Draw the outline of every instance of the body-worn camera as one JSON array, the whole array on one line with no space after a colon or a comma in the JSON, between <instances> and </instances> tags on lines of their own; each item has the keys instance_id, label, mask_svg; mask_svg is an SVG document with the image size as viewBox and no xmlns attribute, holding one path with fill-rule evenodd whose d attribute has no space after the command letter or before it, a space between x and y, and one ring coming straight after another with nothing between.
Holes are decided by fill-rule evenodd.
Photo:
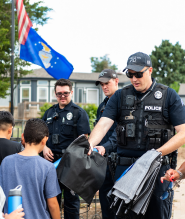
<instances>
[{"instance_id":1,"label":"body-worn camera","mask_svg":"<svg viewBox=\"0 0 185 219\"><path fill-rule=\"evenodd\" d=\"M135 124L133 123L128 123L130 124L126 124L126 137L135 137Z\"/></svg>"},{"instance_id":2,"label":"body-worn camera","mask_svg":"<svg viewBox=\"0 0 185 219\"><path fill-rule=\"evenodd\" d=\"M56 120L57 118L58 120L59 114L56 112L55 111L52 117L52 118Z\"/></svg>"},{"instance_id":3,"label":"body-worn camera","mask_svg":"<svg viewBox=\"0 0 185 219\"><path fill-rule=\"evenodd\" d=\"M130 107L133 107L134 105L135 100L135 96L131 95L127 95L126 98L126 105Z\"/></svg>"},{"instance_id":4,"label":"body-worn camera","mask_svg":"<svg viewBox=\"0 0 185 219\"><path fill-rule=\"evenodd\" d=\"M59 134L53 134L52 137L52 144L59 144Z\"/></svg>"}]
</instances>

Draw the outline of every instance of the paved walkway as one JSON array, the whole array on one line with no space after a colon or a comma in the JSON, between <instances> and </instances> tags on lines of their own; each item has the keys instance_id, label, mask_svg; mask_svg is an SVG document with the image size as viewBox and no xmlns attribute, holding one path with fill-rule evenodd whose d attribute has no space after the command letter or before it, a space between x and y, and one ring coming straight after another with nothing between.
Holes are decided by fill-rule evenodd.
<instances>
[{"instance_id":1,"label":"paved walkway","mask_svg":"<svg viewBox=\"0 0 185 219\"><path fill-rule=\"evenodd\" d=\"M183 179L180 184L180 187L175 189L175 192L173 204L173 214L172 219L185 219L185 179ZM177 169L185 160L185 148L181 148L180 147L178 156L178 160Z\"/></svg>"},{"instance_id":2,"label":"paved walkway","mask_svg":"<svg viewBox=\"0 0 185 219\"><path fill-rule=\"evenodd\" d=\"M180 184L180 188L177 188L175 191L174 199L173 204L173 217L171 218L176 219L185 219L185 180L182 180Z\"/></svg>"}]
</instances>

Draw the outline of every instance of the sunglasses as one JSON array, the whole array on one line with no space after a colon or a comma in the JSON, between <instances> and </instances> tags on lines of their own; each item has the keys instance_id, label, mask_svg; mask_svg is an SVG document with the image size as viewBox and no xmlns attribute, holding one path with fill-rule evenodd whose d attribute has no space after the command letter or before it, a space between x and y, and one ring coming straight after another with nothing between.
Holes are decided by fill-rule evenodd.
<instances>
[{"instance_id":1,"label":"sunglasses","mask_svg":"<svg viewBox=\"0 0 185 219\"><path fill-rule=\"evenodd\" d=\"M170 182L169 187L168 185L167 191L164 192L160 198L160 199L164 200L168 198L169 195L171 195L171 193L175 188L179 188L180 186L180 181L178 180L176 181Z\"/></svg>"},{"instance_id":2,"label":"sunglasses","mask_svg":"<svg viewBox=\"0 0 185 219\"><path fill-rule=\"evenodd\" d=\"M143 77L143 73L147 71L149 68L149 67L142 72L138 72L132 73L127 70L126 72L126 76L129 78L133 78L134 75L136 78L142 78Z\"/></svg>"},{"instance_id":3,"label":"sunglasses","mask_svg":"<svg viewBox=\"0 0 185 219\"><path fill-rule=\"evenodd\" d=\"M63 97L61 96L68 97L71 92L67 92L61 93L63 92L60 92L56 93L57 98L58 97Z\"/></svg>"}]
</instances>

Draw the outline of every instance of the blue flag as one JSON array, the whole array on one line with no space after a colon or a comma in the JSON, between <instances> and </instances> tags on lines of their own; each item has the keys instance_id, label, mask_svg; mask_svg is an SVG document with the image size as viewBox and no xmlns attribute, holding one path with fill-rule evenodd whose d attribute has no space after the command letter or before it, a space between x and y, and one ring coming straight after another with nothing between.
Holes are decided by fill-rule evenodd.
<instances>
[{"instance_id":1,"label":"blue flag","mask_svg":"<svg viewBox=\"0 0 185 219\"><path fill-rule=\"evenodd\" d=\"M38 65L45 69L48 73L49 74L56 79L64 78L67 79L69 78L73 70L73 65L70 63L68 61L65 57L54 50L40 37L34 29L30 28L25 45L20 44L20 58L26 61L28 61Z\"/></svg>"}]
</instances>

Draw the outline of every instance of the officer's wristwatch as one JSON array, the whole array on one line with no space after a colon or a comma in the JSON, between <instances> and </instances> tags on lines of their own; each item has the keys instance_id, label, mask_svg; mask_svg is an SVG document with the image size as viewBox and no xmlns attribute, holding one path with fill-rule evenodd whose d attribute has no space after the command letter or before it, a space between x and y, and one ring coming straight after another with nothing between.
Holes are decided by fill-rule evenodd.
<instances>
[{"instance_id":1,"label":"officer's wristwatch","mask_svg":"<svg viewBox=\"0 0 185 219\"><path fill-rule=\"evenodd\" d=\"M182 174L183 173L178 170L175 170L179 173L180 177L179 180L182 180L184 177L184 175Z\"/></svg>"}]
</instances>

